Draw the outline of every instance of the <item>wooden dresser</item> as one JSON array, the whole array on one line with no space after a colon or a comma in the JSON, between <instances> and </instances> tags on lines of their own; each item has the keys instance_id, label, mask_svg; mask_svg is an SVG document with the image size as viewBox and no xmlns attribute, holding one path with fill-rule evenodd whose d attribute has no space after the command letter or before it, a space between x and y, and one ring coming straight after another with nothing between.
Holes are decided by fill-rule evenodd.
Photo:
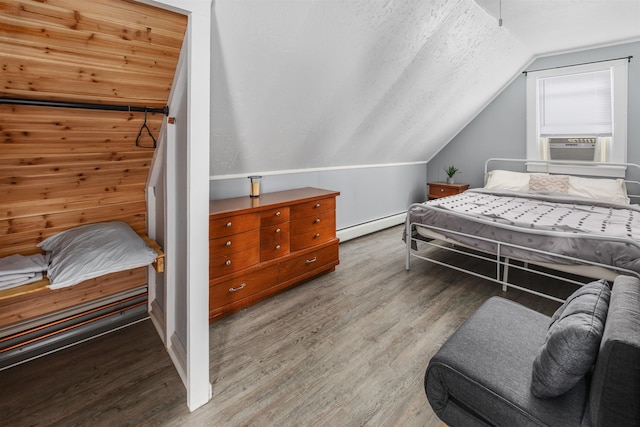
<instances>
[{"instance_id":1,"label":"wooden dresser","mask_svg":"<svg viewBox=\"0 0 640 427\"><path fill-rule=\"evenodd\" d=\"M339 262L338 250L339 240L336 236L336 218L335 213L336 197L341 193L333 191L313 188L302 188L263 194L258 198L242 197L210 201L209 236L209 317L212 321L252 305L278 292L324 273L334 271Z\"/></svg>"}]
</instances>

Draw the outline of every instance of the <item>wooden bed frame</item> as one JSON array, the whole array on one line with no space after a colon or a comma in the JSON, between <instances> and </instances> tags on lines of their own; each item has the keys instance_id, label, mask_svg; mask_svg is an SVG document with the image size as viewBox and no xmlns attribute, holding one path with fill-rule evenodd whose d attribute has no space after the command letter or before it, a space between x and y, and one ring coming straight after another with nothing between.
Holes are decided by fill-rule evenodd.
<instances>
[{"instance_id":1,"label":"wooden bed frame","mask_svg":"<svg viewBox=\"0 0 640 427\"><path fill-rule=\"evenodd\" d=\"M41 280L5 290L0 290L0 337L6 335L5 331L8 327L41 318L46 315L67 310L73 307L78 307L134 289L144 287L146 293L147 277L147 266L134 269L117 272L84 281L73 286L53 290L48 288L49 281L46 277ZM158 243L146 236L141 236L145 241L157 254L156 259L152 265L156 272L164 272L164 254Z\"/></svg>"},{"instance_id":2,"label":"wooden bed frame","mask_svg":"<svg viewBox=\"0 0 640 427\"><path fill-rule=\"evenodd\" d=\"M411 266L411 258L418 258L501 284L503 291L513 288L560 302L564 300L553 295L539 292L512 282L509 277L509 269L511 268L581 286L585 283L581 278L613 280L617 275L623 274L640 277L638 272L563 255L555 254L541 250L524 247L504 242L423 224L411 222L410 213L413 208L425 209L423 203L415 203L409 207L405 224L404 235L406 246L405 268L409 270ZM484 274L448 262L418 251L418 244L436 248L441 252L446 251L489 262L494 265L495 275ZM507 247L561 258L573 264L557 264L542 262L534 262L523 259L518 260L503 256L502 250ZM475 248L466 247L455 240L444 235L444 233L479 239L496 245L498 251L494 254L480 251ZM566 166L582 168L598 166L592 162L574 162L534 161L538 173L541 167L550 167ZM485 165L485 181L492 162L519 163L526 167L528 161L517 159L488 159ZM540 230L528 230L529 233L543 235L551 237L563 235L565 233ZM638 174L640 166L633 164L609 164L604 166L617 166L632 169ZM493 226L521 231L521 228L486 221ZM626 178L625 182L632 187L640 186L640 181ZM623 242L640 247L640 243L626 239L617 239ZM594 237L572 233L572 237L594 239ZM629 197L633 199L640 198L640 195L630 193ZM465 216L451 211L451 215ZM603 240L616 240L607 238Z\"/></svg>"}]
</instances>

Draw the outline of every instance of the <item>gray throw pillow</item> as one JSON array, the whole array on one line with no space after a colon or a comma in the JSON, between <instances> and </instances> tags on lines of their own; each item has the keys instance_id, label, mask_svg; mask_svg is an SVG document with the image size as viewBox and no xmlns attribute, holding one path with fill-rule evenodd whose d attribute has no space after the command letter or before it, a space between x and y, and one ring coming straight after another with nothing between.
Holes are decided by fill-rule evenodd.
<instances>
[{"instance_id":1,"label":"gray throw pillow","mask_svg":"<svg viewBox=\"0 0 640 427\"><path fill-rule=\"evenodd\" d=\"M553 315L545 341L534 361L532 376L532 394L539 398L546 398L558 396L568 391L583 377L589 372L596 360L605 324L611 294L608 282L601 280L583 286L571 295Z\"/></svg>"}]
</instances>

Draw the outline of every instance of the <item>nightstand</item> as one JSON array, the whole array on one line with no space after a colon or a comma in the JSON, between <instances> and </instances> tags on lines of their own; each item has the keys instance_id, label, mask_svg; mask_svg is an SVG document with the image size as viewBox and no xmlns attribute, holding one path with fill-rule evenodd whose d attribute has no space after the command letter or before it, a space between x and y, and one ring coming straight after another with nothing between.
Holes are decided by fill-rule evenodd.
<instances>
[{"instance_id":1,"label":"nightstand","mask_svg":"<svg viewBox=\"0 0 640 427\"><path fill-rule=\"evenodd\" d=\"M469 188L469 184L448 184L444 182L431 182L426 184L429 186L428 199L435 199L443 197L448 196L459 194L463 192Z\"/></svg>"}]
</instances>

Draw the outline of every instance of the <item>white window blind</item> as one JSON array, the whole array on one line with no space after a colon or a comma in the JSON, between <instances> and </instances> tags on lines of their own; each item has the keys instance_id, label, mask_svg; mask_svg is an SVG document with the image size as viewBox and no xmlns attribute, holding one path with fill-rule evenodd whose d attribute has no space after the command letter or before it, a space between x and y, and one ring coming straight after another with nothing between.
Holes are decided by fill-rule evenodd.
<instances>
[{"instance_id":1,"label":"white window blind","mask_svg":"<svg viewBox=\"0 0 640 427\"><path fill-rule=\"evenodd\" d=\"M559 136L612 136L613 132L612 105L612 86L611 69L597 71L541 78L538 79L539 133L540 137Z\"/></svg>"}]
</instances>

